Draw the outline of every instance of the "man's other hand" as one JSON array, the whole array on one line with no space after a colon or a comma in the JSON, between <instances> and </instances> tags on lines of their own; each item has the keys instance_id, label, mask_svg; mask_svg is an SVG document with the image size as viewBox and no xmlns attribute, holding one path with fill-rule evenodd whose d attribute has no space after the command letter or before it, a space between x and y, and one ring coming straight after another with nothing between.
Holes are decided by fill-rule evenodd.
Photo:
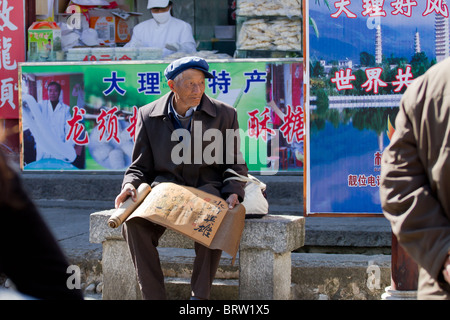
<instances>
[{"instance_id":1,"label":"man's other hand","mask_svg":"<svg viewBox=\"0 0 450 320\"><path fill-rule=\"evenodd\" d=\"M231 194L226 200L227 204L228 202L229 208L229 209L233 209L236 205L240 203L238 199L238 195L236 194Z\"/></svg>"}]
</instances>

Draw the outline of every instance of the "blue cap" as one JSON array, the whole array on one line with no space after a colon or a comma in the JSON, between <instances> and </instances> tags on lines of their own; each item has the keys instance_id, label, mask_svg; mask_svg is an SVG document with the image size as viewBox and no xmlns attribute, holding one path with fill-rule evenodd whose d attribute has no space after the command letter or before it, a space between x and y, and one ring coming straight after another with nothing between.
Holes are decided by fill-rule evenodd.
<instances>
[{"instance_id":1,"label":"blue cap","mask_svg":"<svg viewBox=\"0 0 450 320\"><path fill-rule=\"evenodd\" d=\"M164 73L167 80L172 80L178 75L182 72L188 69L196 69L202 71L205 75L206 78L215 78L209 71L209 66L207 62L203 59L199 57L184 57L180 59L174 61L165 69Z\"/></svg>"}]
</instances>

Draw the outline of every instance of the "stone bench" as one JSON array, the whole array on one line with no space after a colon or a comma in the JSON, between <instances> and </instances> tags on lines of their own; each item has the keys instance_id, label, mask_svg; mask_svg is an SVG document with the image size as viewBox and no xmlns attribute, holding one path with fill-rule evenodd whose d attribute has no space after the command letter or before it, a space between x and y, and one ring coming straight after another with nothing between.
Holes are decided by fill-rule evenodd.
<instances>
[{"instance_id":1,"label":"stone bench","mask_svg":"<svg viewBox=\"0 0 450 320\"><path fill-rule=\"evenodd\" d=\"M240 243L239 256L239 300L287 300L291 298L291 252L303 246L305 235L305 221L303 217L280 215L268 215L261 219L247 219ZM90 242L102 244L103 300L134 300L141 299L140 292L128 247L121 234L121 228L113 229L108 226L107 222L114 210L107 210L90 214ZM168 229L160 240L159 247L179 248L194 249L194 241L178 233Z\"/></svg>"}]
</instances>

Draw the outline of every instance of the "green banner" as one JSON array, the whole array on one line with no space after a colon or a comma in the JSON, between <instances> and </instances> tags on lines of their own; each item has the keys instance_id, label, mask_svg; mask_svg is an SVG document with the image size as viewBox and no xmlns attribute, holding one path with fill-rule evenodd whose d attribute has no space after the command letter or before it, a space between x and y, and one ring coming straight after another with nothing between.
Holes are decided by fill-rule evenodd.
<instances>
[{"instance_id":1,"label":"green banner","mask_svg":"<svg viewBox=\"0 0 450 320\"><path fill-rule=\"evenodd\" d=\"M25 63L20 65L21 88L22 170L124 170L131 164L131 153L134 143L136 115L139 108L159 98L170 91L163 73L168 64L164 62L145 63L138 62L102 63L63 63L51 64ZM215 79L206 79L206 94L236 108L241 131L241 148L250 171L260 171L271 175L279 171L303 171L303 67L302 60L246 60L210 61L210 71L215 75Z\"/></svg>"}]
</instances>

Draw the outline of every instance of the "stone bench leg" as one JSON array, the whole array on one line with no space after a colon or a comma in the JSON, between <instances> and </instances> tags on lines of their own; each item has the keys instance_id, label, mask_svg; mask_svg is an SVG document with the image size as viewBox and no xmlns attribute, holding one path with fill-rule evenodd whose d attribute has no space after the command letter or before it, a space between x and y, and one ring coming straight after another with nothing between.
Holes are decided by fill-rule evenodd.
<instances>
[{"instance_id":1,"label":"stone bench leg","mask_svg":"<svg viewBox=\"0 0 450 320\"><path fill-rule=\"evenodd\" d=\"M121 227L113 229L108 226L108 220L115 210L112 209L93 213L90 216L90 243L102 243L102 255L103 293L103 300L136 300L141 299L141 294L137 280L136 274L128 247L121 233Z\"/></svg>"},{"instance_id":2,"label":"stone bench leg","mask_svg":"<svg viewBox=\"0 0 450 320\"><path fill-rule=\"evenodd\" d=\"M102 259L103 281L104 285L103 290L103 300L141 300L142 298L134 267L127 243L123 240L108 240L103 242L103 255Z\"/></svg>"},{"instance_id":3,"label":"stone bench leg","mask_svg":"<svg viewBox=\"0 0 450 320\"><path fill-rule=\"evenodd\" d=\"M291 299L291 252L296 249L304 246L304 218L292 216L271 216L269 215L261 219L247 220L245 228L241 239L239 255L239 300L286 300Z\"/></svg>"},{"instance_id":4,"label":"stone bench leg","mask_svg":"<svg viewBox=\"0 0 450 320\"><path fill-rule=\"evenodd\" d=\"M241 250L239 254L240 265L245 267L239 269L239 280L240 284L239 291L239 300L289 300L291 297L290 291L291 285L291 252L282 253L282 254L275 253L270 250Z\"/></svg>"}]
</instances>

